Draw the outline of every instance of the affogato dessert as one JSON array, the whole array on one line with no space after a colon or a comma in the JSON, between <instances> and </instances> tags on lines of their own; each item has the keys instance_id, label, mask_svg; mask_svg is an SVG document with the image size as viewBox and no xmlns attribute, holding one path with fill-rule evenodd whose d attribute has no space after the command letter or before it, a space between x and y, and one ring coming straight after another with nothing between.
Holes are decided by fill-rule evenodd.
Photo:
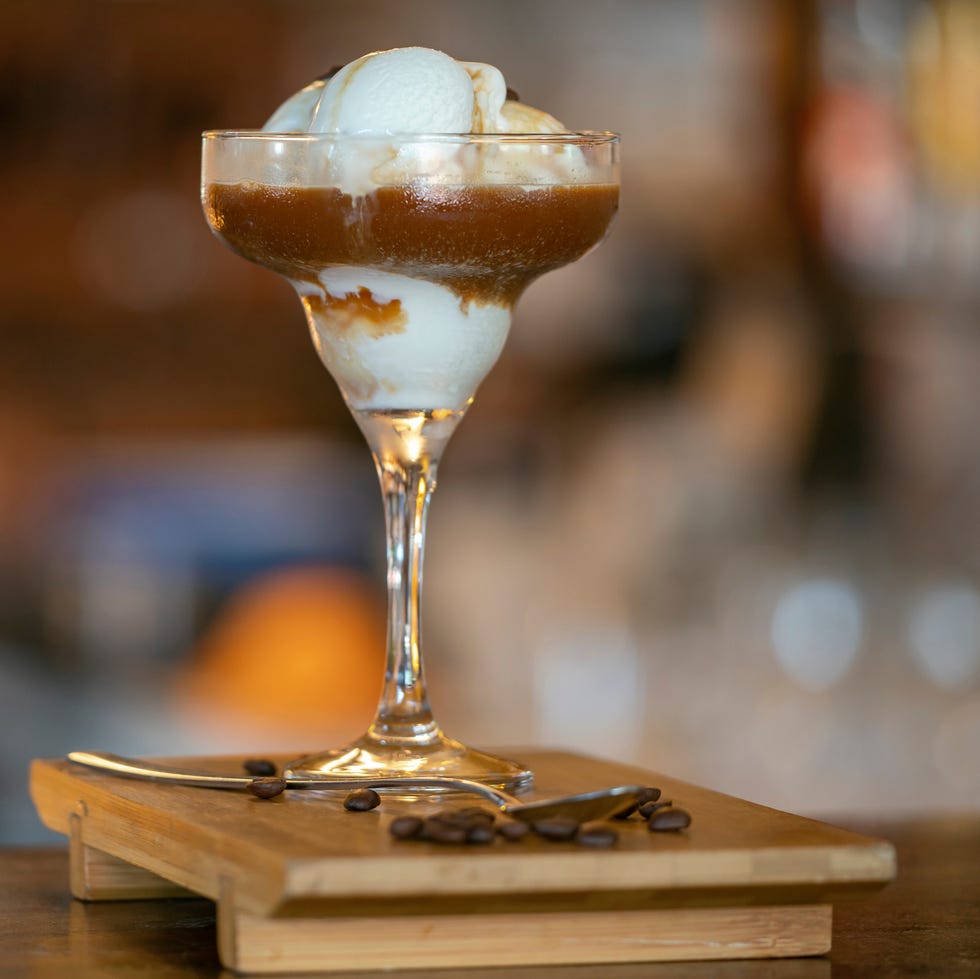
<instances>
[{"instance_id":1,"label":"affogato dessert","mask_svg":"<svg viewBox=\"0 0 980 979\"><path fill-rule=\"evenodd\" d=\"M261 131L205 133L201 195L213 231L238 254L288 278L301 298L315 345L369 442L381 481L387 525L388 634L386 675L376 718L364 736L352 744L297 760L290 771L357 777L462 776L513 788L528 785L532 775L522 764L477 751L443 735L431 714L423 674L420 640L420 603L425 520L441 450L504 346L515 302L533 279L578 259L605 236L618 204L618 138L610 133L570 133L550 115L510 98L503 75L491 65L463 62L424 47L371 53L303 89L279 107Z\"/></svg>"},{"instance_id":2,"label":"affogato dessert","mask_svg":"<svg viewBox=\"0 0 980 979\"><path fill-rule=\"evenodd\" d=\"M246 174L212 174L204 189L205 211L214 230L238 253L289 278L301 296L318 352L355 410L463 409L499 355L509 330L513 305L529 283L544 273L576 260L603 238L618 205L618 187L612 175L590 165L588 145L569 145L562 126L551 116L508 98L503 75L490 65L457 62L441 52L411 47L367 55L292 97L268 120L265 132L284 132L280 152L293 161ZM448 137L419 140L413 134L508 134L507 141L471 142ZM347 139L317 144L317 133L342 134ZM521 134L549 134L554 140L522 141Z\"/></svg>"}]
</instances>

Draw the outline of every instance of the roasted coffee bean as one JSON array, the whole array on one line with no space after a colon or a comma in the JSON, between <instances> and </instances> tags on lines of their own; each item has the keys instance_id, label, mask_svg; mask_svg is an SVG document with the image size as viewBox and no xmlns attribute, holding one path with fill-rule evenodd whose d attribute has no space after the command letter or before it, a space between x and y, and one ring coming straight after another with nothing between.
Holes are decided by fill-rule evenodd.
<instances>
[{"instance_id":1,"label":"roasted coffee bean","mask_svg":"<svg viewBox=\"0 0 980 979\"><path fill-rule=\"evenodd\" d=\"M255 777L269 777L278 775L278 770L276 765L268 759L250 758L243 761L243 768L249 774Z\"/></svg>"},{"instance_id":2,"label":"roasted coffee bean","mask_svg":"<svg viewBox=\"0 0 980 979\"><path fill-rule=\"evenodd\" d=\"M389 831L391 835L399 839L412 839L416 838L421 834L424 824L422 819L418 817L409 815L395 818L389 826Z\"/></svg>"},{"instance_id":3,"label":"roasted coffee bean","mask_svg":"<svg viewBox=\"0 0 980 979\"><path fill-rule=\"evenodd\" d=\"M492 843L495 837L495 831L492 823L488 823L482 820L471 823L466 831L466 842L469 844L487 844Z\"/></svg>"},{"instance_id":4,"label":"roasted coffee bean","mask_svg":"<svg viewBox=\"0 0 980 979\"><path fill-rule=\"evenodd\" d=\"M655 801L647 802L639 807L639 813L642 818L648 819L656 812L662 809L667 808L672 806L672 802L668 800Z\"/></svg>"},{"instance_id":5,"label":"roasted coffee bean","mask_svg":"<svg viewBox=\"0 0 980 979\"><path fill-rule=\"evenodd\" d=\"M620 820L630 819L643 805L657 800L660 797L661 791L658 787L644 787L638 793L637 801L629 808L617 814L612 818Z\"/></svg>"},{"instance_id":6,"label":"roasted coffee bean","mask_svg":"<svg viewBox=\"0 0 980 979\"><path fill-rule=\"evenodd\" d=\"M493 814L479 807L458 808L449 808L440 810L432 814L429 818L451 825L468 827L477 824L485 825L493 823L494 818Z\"/></svg>"},{"instance_id":7,"label":"roasted coffee bean","mask_svg":"<svg viewBox=\"0 0 980 979\"><path fill-rule=\"evenodd\" d=\"M527 835L531 828L529 824L518 820L508 820L497 824L496 829L497 833L506 840L510 841L514 841L522 839Z\"/></svg>"},{"instance_id":8,"label":"roasted coffee bean","mask_svg":"<svg viewBox=\"0 0 980 979\"><path fill-rule=\"evenodd\" d=\"M579 827L576 836L576 841L583 846L600 848L609 847L615 844L619 838L619 833L612 825L602 822L585 823Z\"/></svg>"},{"instance_id":9,"label":"roasted coffee bean","mask_svg":"<svg viewBox=\"0 0 980 979\"><path fill-rule=\"evenodd\" d=\"M483 808L474 806L461 809L455 811L460 817L468 821L492 824L495 820L495 815L491 812Z\"/></svg>"},{"instance_id":10,"label":"roasted coffee bean","mask_svg":"<svg viewBox=\"0 0 980 979\"><path fill-rule=\"evenodd\" d=\"M278 777L262 777L254 779L248 784L247 789L252 795L262 799L270 799L282 794L287 786L286 780Z\"/></svg>"},{"instance_id":11,"label":"roasted coffee bean","mask_svg":"<svg viewBox=\"0 0 980 979\"><path fill-rule=\"evenodd\" d=\"M426 819L422 828L421 838L437 843L456 844L465 843L469 829L464 823L456 823L434 816Z\"/></svg>"},{"instance_id":12,"label":"roasted coffee bean","mask_svg":"<svg viewBox=\"0 0 980 979\"><path fill-rule=\"evenodd\" d=\"M381 797L377 792L369 788L358 788L349 793L344 802L344 808L349 811L368 811L377 807L381 802Z\"/></svg>"},{"instance_id":13,"label":"roasted coffee bean","mask_svg":"<svg viewBox=\"0 0 980 979\"><path fill-rule=\"evenodd\" d=\"M469 810L450 807L437 810L428 818L436 818L448 821L464 822L469 818Z\"/></svg>"},{"instance_id":14,"label":"roasted coffee bean","mask_svg":"<svg viewBox=\"0 0 980 979\"><path fill-rule=\"evenodd\" d=\"M469 815L460 810L452 809L448 809L435 812L428 817L428 820L436 821L444 825L467 828L476 821Z\"/></svg>"},{"instance_id":15,"label":"roasted coffee bean","mask_svg":"<svg viewBox=\"0 0 980 979\"><path fill-rule=\"evenodd\" d=\"M647 825L650 831L675 831L684 829L691 824L691 816L686 810L675 808L666 808L652 814Z\"/></svg>"},{"instance_id":16,"label":"roasted coffee bean","mask_svg":"<svg viewBox=\"0 0 980 979\"><path fill-rule=\"evenodd\" d=\"M564 817L554 817L549 819L544 819L534 822L532 827L537 834L549 840L561 841L574 839L580 825L575 820Z\"/></svg>"}]
</instances>

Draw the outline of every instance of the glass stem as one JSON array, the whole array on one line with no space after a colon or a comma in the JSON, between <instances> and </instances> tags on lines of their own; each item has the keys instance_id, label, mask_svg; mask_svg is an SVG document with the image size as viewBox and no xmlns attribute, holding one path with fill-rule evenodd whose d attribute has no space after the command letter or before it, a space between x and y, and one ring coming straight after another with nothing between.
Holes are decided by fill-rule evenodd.
<instances>
[{"instance_id":1,"label":"glass stem","mask_svg":"<svg viewBox=\"0 0 980 979\"><path fill-rule=\"evenodd\" d=\"M421 644L421 605L426 517L436 482L437 466L448 440L469 404L457 409L403 410L351 410L371 449L382 488L386 521L387 583L388 598L387 657L384 686L374 721L362 737L340 748L299 758L288 767L289 771L342 774L358 777L410 775L420 773L463 776L514 790L529 786L534 775L522 764L482 752L444 735L432 716L424 677Z\"/></svg>"},{"instance_id":2,"label":"glass stem","mask_svg":"<svg viewBox=\"0 0 980 979\"><path fill-rule=\"evenodd\" d=\"M383 690L376 717L369 730L369 736L387 744L417 747L439 741L442 735L430 709L422 662L420 619L426 515L435 484L437 461L426 454L409 461L391 454L375 452L375 457L385 506L388 609L386 673Z\"/></svg>"}]
</instances>

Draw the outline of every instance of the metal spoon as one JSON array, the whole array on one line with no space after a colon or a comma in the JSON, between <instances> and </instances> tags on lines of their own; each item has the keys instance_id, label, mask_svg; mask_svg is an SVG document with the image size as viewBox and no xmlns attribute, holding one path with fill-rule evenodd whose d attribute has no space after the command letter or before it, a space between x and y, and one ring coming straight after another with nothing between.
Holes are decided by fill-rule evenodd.
<instances>
[{"instance_id":1,"label":"metal spoon","mask_svg":"<svg viewBox=\"0 0 980 979\"><path fill-rule=\"evenodd\" d=\"M556 817L570 818L579 823L609 818L632 809L643 797L647 789L636 785L625 785L555 798L524 802L498 789L470 779L445 776L417 776L347 779L328 776L290 776L284 778L288 789L337 789L349 790L360 788L408 790L434 788L472 793L491 801L505 816L529 823ZM245 789L254 780L251 776L226 775L189 770L124 757L108 753L73 751L66 756L74 763L132 778L208 788Z\"/></svg>"}]
</instances>

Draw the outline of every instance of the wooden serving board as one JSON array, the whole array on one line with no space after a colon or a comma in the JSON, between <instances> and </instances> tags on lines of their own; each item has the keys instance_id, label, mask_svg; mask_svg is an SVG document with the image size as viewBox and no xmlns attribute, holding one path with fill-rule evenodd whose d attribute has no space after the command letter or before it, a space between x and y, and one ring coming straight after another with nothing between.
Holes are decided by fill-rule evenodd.
<instances>
[{"instance_id":1,"label":"wooden serving board","mask_svg":"<svg viewBox=\"0 0 980 979\"><path fill-rule=\"evenodd\" d=\"M520 841L468 846L394 840L387 828L394 816L474 804L473 797L385 798L380 808L362 814L343 810L345 792L298 790L264 801L243 792L171 786L108 775L61 760L37 760L31 767L31 794L44 825L70 836L70 877L73 896L90 901L200 894L217 901L218 947L224 965L241 973L326 972L808 956L830 951L832 902L870 893L894 878L895 859L892 845L635 768L561 752L515 753L535 771L536 787L529 799L626 783L652 784L694 817L690 828L680 833L651 833L640 819L616 822L621 838L614 848L599 851L529 835ZM241 758L167 759L186 767L241 774Z\"/></svg>"}]
</instances>

